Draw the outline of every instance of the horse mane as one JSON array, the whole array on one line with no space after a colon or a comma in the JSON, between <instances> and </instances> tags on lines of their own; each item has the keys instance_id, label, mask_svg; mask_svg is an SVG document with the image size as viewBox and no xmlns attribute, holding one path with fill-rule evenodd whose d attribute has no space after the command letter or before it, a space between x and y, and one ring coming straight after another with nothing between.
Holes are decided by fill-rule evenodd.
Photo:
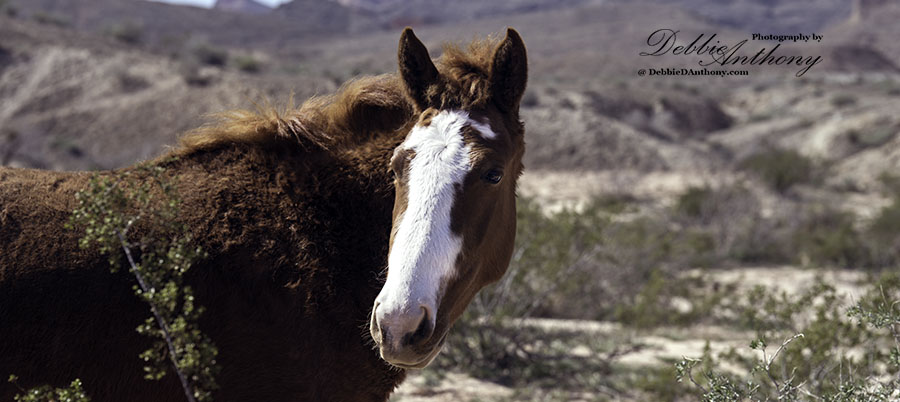
<instances>
[{"instance_id":1,"label":"horse mane","mask_svg":"<svg viewBox=\"0 0 900 402\"><path fill-rule=\"evenodd\" d=\"M379 132L394 131L404 126L412 117L414 106L407 96L401 81L396 73L358 77L345 83L334 94L312 97L294 109L293 99L282 109L267 103L256 105L256 110L238 109L212 115L213 121L188 132L180 139L178 147L173 152L175 156L183 156L199 151L211 149L232 143L274 144L283 141L294 141L306 150L317 149L329 150L359 143ZM490 97L489 79L493 54L499 42L499 38L493 36L474 40L464 47L457 44L444 43L442 56L435 63L444 79L429 90L438 108L472 108L486 105Z\"/></svg>"}]
</instances>

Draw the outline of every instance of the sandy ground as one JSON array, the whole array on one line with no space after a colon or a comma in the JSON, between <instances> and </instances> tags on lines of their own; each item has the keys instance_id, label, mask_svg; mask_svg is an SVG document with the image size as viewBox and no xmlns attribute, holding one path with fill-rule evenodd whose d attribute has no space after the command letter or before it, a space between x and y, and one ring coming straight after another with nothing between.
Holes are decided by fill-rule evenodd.
<instances>
[{"instance_id":1,"label":"sandy ground","mask_svg":"<svg viewBox=\"0 0 900 402\"><path fill-rule=\"evenodd\" d=\"M671 200L689 188L706 186L715 187L725 183L734 183L740 177L721 173L670 171L672 172L643 172L622 170L614 171L588 171L582 172L564 171L526 170L519 182L519 195L535 198L550 211L566 208L578 208L596 196L627 194L640 199Z\"/></svg>"}]
</instances>

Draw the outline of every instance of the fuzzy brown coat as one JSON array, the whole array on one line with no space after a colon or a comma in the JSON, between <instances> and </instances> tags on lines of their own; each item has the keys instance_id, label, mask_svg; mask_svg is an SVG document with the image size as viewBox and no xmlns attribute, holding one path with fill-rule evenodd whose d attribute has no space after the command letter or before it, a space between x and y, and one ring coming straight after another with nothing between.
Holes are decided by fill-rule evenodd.
<instances>
[{"instance_id":1,"label":"fuzzy brown coat","mask_svg":"<svg viewBox=\"0 0 900 402\"><path fill-rule=\"evenodd\" d=\"M367 333L368 315L383 278L394 194L385 164L402 135L394 131L374 137L348 151L308 150L287 138L266 142L223 142L182 152L177 162L163 162L176 178L182 202L182 218L209 258L194 268L190 280L200 303L207 307L201 326L219 347L222 391L215 394L216 401L384 401L405 374L381 361ZM139 354L149 342L134 330L149 314L148 306L133 295L129 273L110 274L106 258L95 251L77 249L79 232L62 227L75 207L74 193L85 187L89 174L0 168L0 376L18 375L24 388L47 382L57 387L79 377L94 401L173 401L185 399L172 374L159 384L143 380ZM0 382L0 400L11 400L15 388Z\"/></svg>"}]
</instances>

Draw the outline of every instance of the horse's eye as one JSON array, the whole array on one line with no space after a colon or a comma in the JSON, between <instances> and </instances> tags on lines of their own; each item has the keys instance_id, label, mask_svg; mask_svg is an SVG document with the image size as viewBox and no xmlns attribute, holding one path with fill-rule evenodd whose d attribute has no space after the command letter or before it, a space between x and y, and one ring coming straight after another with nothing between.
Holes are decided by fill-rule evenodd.
<instances>
[{"instance_id":1,"label":"horse's eye","mask_svg":"<svg viewBox=\"0 0 900 402\"><path fill-rule=\"evenodd\" d=\"M501 181L502 177L502 169L494 168L487 171L483 176L483 180L489 183L493 184L497 184Z\"/></svg>"}]
</instances>

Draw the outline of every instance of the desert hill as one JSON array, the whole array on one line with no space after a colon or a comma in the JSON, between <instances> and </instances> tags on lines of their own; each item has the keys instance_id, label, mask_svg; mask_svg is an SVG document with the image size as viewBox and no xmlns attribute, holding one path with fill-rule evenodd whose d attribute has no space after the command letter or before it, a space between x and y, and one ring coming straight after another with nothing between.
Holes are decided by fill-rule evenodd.
<instances>
[{"instance_id":1,"label":"desert hill","mask_svg":"<svg viewBox=\"0 0 900 402\"><path fill-rule=\"evenodd\" d=\"M897 168L895 135L897 123L889 112L897 107L894 75L847 76L847 69L830 61L799 80L788 69L756 68L749 77L637 77L636 70L643 67L692 67L697 60L690 58L649 59L638 56L651 28L665 21L686 36L714 32L725 42L747 37L747 32L722 24L683 5L617 1L572 2L554 8L523 6L509 16L458 20L453 23L423 23L416 31L437 57L442 39L460 42L514 25L521 32L529 47L531 80L522 110L531 136L526 161L529 169L550 170L712 172L735 168L743 157L773 147L793 149L831 166L831 181L875 182L860 171L886 171ZM182 132L203 123L202 114L248 105L262 96L284 101L293 90L298 98L329 91L353 76L394 71L397 29L379 28L378 3L293 1L265 15L249 15L137 1L107 0L109 8L91 14L66 1L40 0L21 7L17 18L3 17L0 92L5 101L1 115L5 132L17 132L16 139L3 145L9 164L65 169L117 167L157 154ZM107 31L94 29L119 13L180 16L179 27L196 18L208 20L180 43L166 45L124 41ZM838 44L822 43L813 48L825 54L848 44L886 55L891 46L877 41L865 46L864 33L850 32ZM321 30L291 26L288 16L314 7L334 26ZM55 24L34 16L39 7L71 11L70 24ZM153 37L169 28L162 24L141 26L141 34ZM862 24L846 20L829 29L862 30ZM363 27L369 20L377 27L356 35L349 26ZM268 24L267 39L254 36L263 34L252 24ZM315 31L288 40L299 29ZM244 46L253 41L280 45ZM882 12L866 14L866 18L881 18ZM770 2L772 7L789 7L781 2ZM215 30L234 31L214 37ZM229 25L230 20L250 25Z\"/></svg>"}]
</instances>

